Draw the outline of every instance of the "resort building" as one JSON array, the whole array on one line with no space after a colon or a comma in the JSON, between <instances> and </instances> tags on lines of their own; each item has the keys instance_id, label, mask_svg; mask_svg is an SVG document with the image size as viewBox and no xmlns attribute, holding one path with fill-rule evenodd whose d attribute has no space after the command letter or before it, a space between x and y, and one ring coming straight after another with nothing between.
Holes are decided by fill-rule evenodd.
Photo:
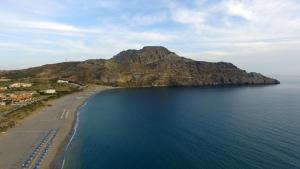
<instances>
[{"instance_id":1,"label":"resort building","mask_svg":"<svg viewBox=\"0 0 300 169\"><path fill-rule=\"evenodd\" d=\"M13 88L22 88L20 87L27 88L32 86L32 84L30 83L14 83L12 84L8 87Z\"/></svg>"},{"instance_id":2,"label":"resort building","mask_svg":"<svg viewBox=\"0 0 300 169\"><path fill-rule=\"evenodd\" d=\"M12 79L0 78L0 82L6 82L11 80Z\"/></svg>"},{"instance_id":3,"label":"resort building","mask_svg":"<svg viewBox=\"0 0 300 169\"><path fill-rule=\"evenodd\" d=\"M0 90L7 90L9 88L7 87L0 87Z\"/></svg>"},{"instance_id":4,"label":"resort building","mask_svg":"<svg viewBox=\"0 0 300 169\"><path fill-rule=\"evenodd\" d=\"M17 94L13 93L15 94L9 94L9 99L13 102L15 103L20 102L24 102L32 100L33 94L31 93L23 93Z\"/></svg>"},{"instance_id":5,"label":"resort building","mask_svg":"<svg viewBox=\"0 0 300 169\"><path fill-rule=\"evenodd\" d=\"M49 89L42 91L42 93L47 94L55 94L56 92L56 90L54 89Z\"/></svg>"},{"instance_id":6,"label":"resort building","mask_svg":"<svg viewBox=\"0 0 300 169\"><path fill-rule=\"evenodd\" d=\"M0 93L0 101L1 101L6 98L5 95Z\"/></svg>"},{"instance_id":7,"label":"resort building","mask_svg":"<svg viewBox=\"0 0 300 169\"><path fill-rule=\"evenodd\" d=\"M58 80L57 83L69 83L69 81L63 80Z\"/></svg>"}]
</instances>

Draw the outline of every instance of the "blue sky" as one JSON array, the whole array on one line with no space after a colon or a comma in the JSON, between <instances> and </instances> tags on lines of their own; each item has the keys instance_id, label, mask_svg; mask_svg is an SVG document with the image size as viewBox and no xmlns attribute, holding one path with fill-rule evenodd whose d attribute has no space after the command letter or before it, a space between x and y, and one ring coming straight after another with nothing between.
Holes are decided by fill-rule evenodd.
<instances>
[{"instance_id":1,"label":"blue sky","mask_svg":"<svg viewBox=\"0 0 300 169\"><path fill-rule=\"evenodd\" d=\"M300 74L300 4L299 0L191 0L187 1L173 0L70 0L1 0L0 11L0 69L17 69L57 62L101 58L109 58L121 51L127 49L138 49L148 45L160 45L166 47L180 55L197 60L212 61L226 61L231 62L246 70L261 72L267 74Z\"/></svg>"}]
</instances>

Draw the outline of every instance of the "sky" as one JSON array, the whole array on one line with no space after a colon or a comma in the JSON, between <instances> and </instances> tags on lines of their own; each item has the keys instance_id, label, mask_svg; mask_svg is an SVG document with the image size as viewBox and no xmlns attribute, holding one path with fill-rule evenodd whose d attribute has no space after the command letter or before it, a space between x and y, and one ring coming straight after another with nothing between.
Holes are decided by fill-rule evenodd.
<instances>
[{"instance_id":1,"label":"sky","mask_svg":"<svg viewBox=\"0 0 300 169\"><path fill-rule=\"evenodd\" d=\"M9 69L19 69L51 63L102 58L107 59L126 49L139 49L145 46L164 46L178 54L195 60L216 62L220 61L231 62L241 68L251 72L259 72L269 75L277 74L284 75L300 75L300 0L294 0L156 0L0 0L0 70Z\"/></svg>"}]
</instances>

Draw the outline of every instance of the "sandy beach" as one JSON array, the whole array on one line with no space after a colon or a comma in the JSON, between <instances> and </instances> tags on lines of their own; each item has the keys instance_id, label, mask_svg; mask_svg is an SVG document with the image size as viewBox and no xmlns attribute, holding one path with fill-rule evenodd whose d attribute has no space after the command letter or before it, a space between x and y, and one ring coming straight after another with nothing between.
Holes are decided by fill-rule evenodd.
<instances>
[{"instance_id":1,"label":"sandy beach","mask_svg":"<svg viewBox=\"0 0 300 169\"><path fill-rule=\"evenodd\" d=\"M83 91L65 96L54 100L48 101L47 105L51 105L40 110L18 123L14 128L10 129L5 133L0 133L0 169L9 169L34 168L37 164L42 169L50 169L55 168L59 154L63 152L64 146L72 133L72 131L75 121L78 108L90 97L94 94L106 90L111 89L111 87L96 86L98 87L91 87Z\"/></svg>"}]
</instances>

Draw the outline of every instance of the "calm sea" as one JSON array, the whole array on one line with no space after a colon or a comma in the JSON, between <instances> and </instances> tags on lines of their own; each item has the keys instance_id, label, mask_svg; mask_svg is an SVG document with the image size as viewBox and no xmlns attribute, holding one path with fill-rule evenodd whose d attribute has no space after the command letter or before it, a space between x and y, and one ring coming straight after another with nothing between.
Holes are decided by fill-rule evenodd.
<instances>
[{"instance_id":1,"label":"calm sea","mask_svg":"<svg viewBox=\"0 0 300 169\"><path fill-rule=\"evenodd\" d=\"M81 108L77 131L66 153L64 169L203 169L221 168L232 169L300 169L300 78L293 79L289 78L281 78L282 85L250 87L186 88L130 89L120 89L103 92L92 97L85 106Z\"/></svg>"}]
</instances>

